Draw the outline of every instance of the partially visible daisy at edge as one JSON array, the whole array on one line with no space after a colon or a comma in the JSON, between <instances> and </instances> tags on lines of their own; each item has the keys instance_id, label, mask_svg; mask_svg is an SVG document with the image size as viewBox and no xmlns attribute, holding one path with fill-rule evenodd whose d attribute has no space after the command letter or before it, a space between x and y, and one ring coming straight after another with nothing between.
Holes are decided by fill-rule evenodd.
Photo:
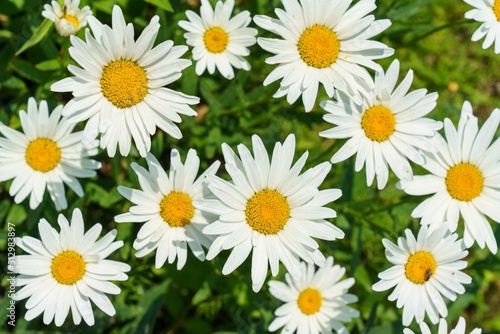
<instances>
[{"instance_id":1,"label":"partially visible daisy at edge","mask_svg":"<svg viewBox=\"0 0 500 334\"><path fill-rule=\"evenodd\" d=\"M355 169L358 173L366 164L366 182L369 187L376 177L378 189L383 189L387 183L389 175L389 167L399 179L410 179L414 176L408 159L419 165L424 164L425 160L420 150L433 152L435 149L431 140L435 133L443 127L442 122L423 117L434 109L438 95L434 92L427 94L427 89L419 89L408 93L413 79L413 71L410 70L400 84L396 86L400 68L398 60L393 60L386 73L382 71L376 71L375 80L370 83L372 87L369 93L364 94L360 105L353 103L352 98L344 92L336 91L334 100L321 101L320 106L328 112L323 118L327 122L338 126L319 133L322 137L348 140L331 158L332 163L343 161L356 154Z\"/></svg>"},{"instance_id":2,"label":"partially visible daisy at edge","mask_svg":"<svg viewBox=\"0 0 500 334\"><path fill-rule=\"evenodd\" d=\"M434 144L437 149L436 153L423 152L426 162L423 166L430 174L419 176L414 176L413 180L402 180L396 185L408 194L417 196L432 195L417 206L412 213L412 217L421 218L421 225L431 225L430 229L435 229L445 220L449 222L449 227L452 232L456 230L461 215L465 224L464 235L465 244L468 249L476 241L481 248L487 246L492 253L496 254L498 249L497 242L487 217L498 223L500 223L500 163L500 139L492 141L500 123L500 109L494 109L480 130L478 126L478 120L473 114L472 105L466 100L463 105L457 130L449 118L444 120L444 128L446 140L439 134L435 135Z\"/></svg>"},{"instance_id":3,"label":"partially visible daisy at edge","mask_svg":"<svg viewBox=\"0 0 500 334\"><path fill-rule=\"evenodd\" d=\"M292 165L295 152L295 136L290 134L282 144L277 141L270 160L261 138L252 135L253 156L247 147L242 144L238 145L239 157L225 142L222 146L226 170L231 178L230 182L213 175L208 176L208 186L217 199L196 200L195 207L216 214L218 219L203 229L203 233L216 237L207 254L208 261L212 259L224 250L233 249L221 271L225 276L238 268L252 252L251 278L253 291L258 292L264 283L270 265L272 275L276 277L281 261L292 276L298 279L302 276L300 259L312 264L325 266L325 258L313 237L324 240L334 240L344 237L344 232L325 219L336 217L336 211L324 206L341 197L341 189L318 189L332 167L329 162L324 162L300 174L308 156L307 151Z\"/></svg>"},{"instance_id":4,"label":"partially visible daisy at edge","mask_svg":"<svg viewBox=\"0 0 500 334\"><path fill-rule=\"evenodd\" d=\"M254 45L256 41L257 29L248 27L251 21L250 12L246 10L240 12L231 19L231 15L234 7L234 0L217 1L215 9L212 9L209 0L201 0L200 12L201 16L190 10L186 11L186 15L189 21L178 21L180 27L187 31L184 35L187 44L194 47L192 52L193 58L196 62L196 74L201 75L207 69L210 74L214 73L216 68L225 78L230 79L234 78L234 72L233 68L249 71L251 67L249 63L244 57L250 54L248 47Z\"/></svg>"},{"instance_id":5,"label":"partially visible daisy at edge","mask_svg":"<svg viewBox=\"0 0 500 334\"><path fill-rule=\"evenodd\" d=\"M66 37L76 34L79 30L87 25L87 18L93 14L89 6L85 6L81 9L79 8L80 0L65 0L62 8L58 1L53 0L50 4L45 4L42 12L42 16L55 23L56 30L61 36Z\"/></svg>"},{"instance_id":6,"label":"partially visible daisy at edge","mask_svg":"<svg viewBox=\"0 0 500 334\"><path fill-rule=\"evenodd\" d=\"M93 36L87 28L85 32L85 42L74 36L70 37L72 45L69 49L70 56L82 67L68 65L68 69L74 76L68 77L52 84L51 90L57 92L72 92L73 98L65 106L62 112L73 123L87 120L84 130L84 143L91 141L101 133L100 146L105 149L110 157L114 157L118 145L121 156L127 156L130 151L132 137L139 153L143 158L151 149L151 137L158 127L176 139L182 138L182 133L174 123L181 122L180 114L193 116L197 113L188 105L199 103L199 98L181 93L165 87L181 77L181 71L191 64L190 60L179 58L188 50L187 46L174 46L171 40L164 41L153 48L160 26L158 16L154 16L136 41L134 41L134 28L131 23L126 24L121 8L115 5L112 14L112 28L101 23L95 17L89 17L89 23Z\"/></svg>"},{"instance_id":7,"label":"partially visible daisy at edge","mask_svg":"<svg viewBox=\"0 0 500 334\"><path fill-rule=\"evenodd\" d=\"M448 326L445 319L441 318L439 322L439 326L437 334L465 334L466 327L466 323L464 317L460 317L456 326L448 333ZM429 327L425 322L421 322L419 325L421 331L420 334L430 334L432 333ZM474 328L469 334L481 334L483 329L478 328ZM404 334L416 334L410 329L406 327L403 331Z\"/></svg>"},{"instance_id":8,"label":"partially visible daisy at edge","mask_svg":"<svg viewBox=\"0 0 500 334\"><path fill-rule=\"evenodd\" d=\"M270 294L284 302L275 312L276 317L269 326L268 330L273 332L282 327L282 333L292 333L296 331L300 334L317 333L331 333L332 329L339 333L350 333L344 325L360 315L359 311L347 305L358 301L357 296L347 293L348 289L356 283L354 278L341 279L346 272L345 268L338 265L333 265L334 260L331 256L327 258L325 267L316 270L313 264L300 263L303 274L301 280L295 280L288 273L285 275L286 283L274 280L268 281Z\"/></svg>"},{"instance_id":9,"label":"partially visible daisy at edge","mask_svg":"<svg viewBox=\"0 0 500 334\"><path fill-rule=\"evenodd\" d=\"M322 84L328 96L332 98L335 88L346 92L358 101L358 92L367 91L371 88L365 83L370 81L370 75L364 66L377 71L381 67L372 60L390 57L394 53L393 49L380 42L368 39L386 30L391 24L389 19L375 20L374 15L367 15L376 8L375 0L361 0L349 9L352 0L301 0L283 0L284 9L275 9L278 20L262 15L255 15L254 20L260 27L280 36L282 39L258 37L258 43L264 50L276 54L267 59L266 63L278 66L268 75L263 84L267 85L281 79L280 86L274 97L278 98L286 95L288 103L293 104L301 95L306 112L311 111L315 103L320 82Z\"/></svg>"},{"instance_id":10,"label":"partially visible daisy at edge","mask_svg":"<svg viewBox=\"0 0 500 334\"><path fill-rule=\"evenodd\" d=\"M23 133L13 129L0 122L0 132L4 137L0 137L0 183L13 179L9 189L9 194L14 197L15 203L21 203L26 197L30 196L29 203L30 208L34 210L42 203L45 191L47 190L58 211L66 209L68 205L65 193L65 184L69 187L79 196L83 196L84 191L77 178L89 178L96 175L96 169L101 168L101 163L88 157L98 154L98 140L92 141L86 146L81 145L83 131L73 132L75 125L68 122L66 118L61 116L62 105L57 106L49 115L48 103L43 99L38 106L35 98L29 97L27 105L27 112L21 109L19 116Z\"/></svg>"},{"instance_id":11,"label":"partially visible daisy at edge","mask_svg":"<svg viewBox=\"0 0 500 334\"><path fill-rule=\"evenodd\" d=\"M479 41L480 39L485 38L482 45L482 49L486 49L493 45L494 45L494 51L496 54L500 53L500 1L496 0L463 0L468 4L476 8L465 12L465 18L472 19L481 23L480 27L474 32L471 38L473 42Z\"/></svg>"},{"instance_id":12,"label":"partially visible daisy at edge","mask_svg":"<svg viewBox=\"0 0 500 334\"><path fill-rule=\"evenodd\" d=\"M134 189L118 185L118 192L127 199L135 204L125 213L116 216L115 221L120 223L131 222L145 223L138 232L137 237L133 244L137 257L142 257L156 250L155 267L160 268L168 260L171 265L177 257L177 269L181 270L186 263L189 247L193 254L201 261L205 261L205 253L203 247L209 248L212 238L202 233L202 229L218 217L197 208L193 205L194 201L210 197L211 195L206 183L207 176L215 174L220 165L218 160L209 167L197 178L200 160L193 148L189 150L184 164L182 164L179 152L173 148L170 155L170 171L168 175L154 156L150 152L146 157L148 170L135 163L130 164L139 179L139 183L142 189Z\"/></svg>"},{"instance_id":13,"label":"partially visible daisy at edge","mask_svg":"<svg viewBox=\"0 0 500 334\"><path fill-rule=\"evenodd\" d=\"M25 319L30 321L43 313L43 323L49 325L53 320L56 326L61 326L71 310L73 323L78 326L83 318L87 325L92 326L95 322L91 301L100 309L109 316L114 316L116 311L107 294L117 295L122 290L110 280L123 281L129 279L125 273L131 270L129 265L121 262L105 259L112 253L123 245L123 241L114 241L117 235L117 231L113 230L97 241L103 227L98 223L85 233L82 212L78 209L74 209L70 223L61 213L57 219L60 229L59 234L45 219L41 219L38 225L41 240L28 236L16 239L16 244L30 255L16 255L15 271L20 274L16 278L16 286L23 287L14 294L14 300L19 301L27 298Z\"/></svg>"},{"instance_id":14,"label":"partially visible daisy at edge","mask_svg":"<svg viewBox=\"0 0 500 334\"><path fill-rule=\"evenodd\" d=\"M443 297L455 302L457 295L465 293L464 284L468 284L472 281L471 277L461 271L467 267L467 261L463 260L468 254L462 239L458 239L458 234L450 232L446 223L442 223L438 228L432 231L426 226L421 226L416 239L409 229L405 230L406 238L398 237L397 245L386 239L382 240L387 258L394 266L378 274L380 281L376 283L372 287L374 291L384 291L394 288L393 292L388 297L388 301L396 301L396 306L403 309L402 324L407 327L414 319L418 323L422 322L426 314L434 325L438 322L440 317L446 317L449 313Z\"/></svg>"}]
</instances>

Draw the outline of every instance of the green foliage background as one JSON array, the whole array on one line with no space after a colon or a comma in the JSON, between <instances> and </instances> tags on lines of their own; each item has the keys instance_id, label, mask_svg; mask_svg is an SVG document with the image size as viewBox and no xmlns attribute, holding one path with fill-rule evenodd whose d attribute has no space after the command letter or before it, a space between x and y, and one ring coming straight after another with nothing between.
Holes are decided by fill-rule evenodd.
<instances>
[{"instance_id":1,"label":"green foliage background","mask_svg":"<svg viewBox=\"0 0 500 334\"><path fill-rule=\"evenodd\" d=\"M70 208L61 212L68 218L75 207L84 212L86 230L98 221L107 230L118 229L118 238L126 244L111 256L132 266L128 281L118 283L122 290L120 295L110 297L118 313L112 318L95 309L95 327L73 326L70 316L63 327L45 326L39 317L29 323L23 319L25 301L18 302L16 327L12 328L2 321L0 332L13 330L17 333L59 332L72 333L264 333L274 317L273 312L281 304L269 294L266 284L258 295L251 290L249 261L225 277L220 272L229 252L224 252L211 262L200 262L190 255L184 270L177 271L174 264L154 269L154 253L140 259L135 258L132 244L141 224L116 224L112 217L128 210L130 203L117 193L117 185L139 188L136 176L129 166L134 161L144 165L144 161L134 149L129 156L110 159L104 151L96 157L103 165L96 178L80 180L85 190L85 196L79 199L71 190L66 191ZM152 153L168 168L170 148L178 148L184 157L189 148L195 148L201 157L203 170L217 159L222 160L221 143L225 142L234 148L239 142L251 147L251 134L261 135L269 150L291 132L297 136L297 156L308 150L310 154L306 168L328 160L344 142L320 138L317 132L331 127L322 120L324 111L318 107L306 114L300 102L290 105L283 99L271 98L279 83L265 87L261 84L274 67L264 63L270 55L254 44L248 59L253 69L249 72L237 71L234 80L228 81L218 74L197 76L192 64L170 88L201 97L201 103L196 107L199 114L196 118L184 117L180 126L184 138L176 141L160 131L153 138ZM401 60L401 79L411 67L416 73L412 89L424 87L439 93L438 106L429 116L438 120L448 117L457 124L462 101L469 100L482 123L493 109L500 106L500 55L495 55L492 48L482 50L481 42L473 43L469 40L479 23L464 19L464 13L472 7L458 0L377 0L376 18L389 18L393 25L377 38L396 50L395 55L379 62L385 69L394 58ZM353 333L402 333L401 312L387 299L388 293L374 293L371 288L379 272L389 267L383 252L382 237L395 241L407 227L417 232L420 223L409 215L423 198L408 196L394 187L397 180L392 173L387 188L381 191L366 186L364 172L354 173L352 159L334 165L322 188L342 188L343 196L331 206L339 213L332 222L346 232L346 238L332 242L320 242L322 253L335 256L335 262L347 268L347 273L357 281L350 291L360 298L353 306L361 311L361 317L347 326ZM44 2L37 0L0 0L0 121L16 129L20 129L19 110L25 109L29 96L48 101L50 109L71 99L71 95L52 93L49 88L52 83L69 75L66 66L73 62L68 53L69 39L58 36L51 23L40 16ZM500 256L474 246L470 250L466 272L474 278L466 288L467 292L448 304L449 310L448 322L455 322L460 315L465 317L469 330L480 325L485 333L500 333ZM186 18L185 11L189 9L199 12L198 0L169 1L165 0L82 0L81 6L90 5L94 14L101 22L109 24L112 4L120 5L128 22L134 22L137 37L153 15L159 15L161 27L156 43L172 38L176 45L186 44L177 22ZM42 216L55 226L58 213L48 196L36 210L29 210L28 201L16 205L8 193L10 182L0 184L0 265L3 274L7 269L6 243L8 222L16 224L16 236L30 235L39 238L37 223ZM236 0L236 9L275 17L274 8L282 6L279 0ZM8 281L6 275L2 275L0 289L0 319L6 319ZM496 237L500 243L500 228L492 221ZM328 98L321 89L317 101ZM414 174L425 173L415 165ZM285 268L281 268L278 279L283 278ZM260 28L258 36L268 36ZM222 167L218 175L226 177ZM83 38L83 29L77 35Z\"/></svg>"}]
</instances>

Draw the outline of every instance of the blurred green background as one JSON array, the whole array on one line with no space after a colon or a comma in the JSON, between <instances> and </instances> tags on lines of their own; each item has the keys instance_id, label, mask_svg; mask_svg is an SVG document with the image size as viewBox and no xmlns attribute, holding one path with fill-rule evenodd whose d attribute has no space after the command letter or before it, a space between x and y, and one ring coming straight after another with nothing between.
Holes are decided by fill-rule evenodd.
<instances>
[{"instance_id":1,"label":"blurred green background","mask_svg":"<svg viewBox=\"0 0 500 334\"><path fill-rule=\"evenodd\" d=\"M146 163L134 149L129 156L110 158L102 151L97 157L103 164L96 178L80 180L85 190L85 196L79 199L70 189L66 192L70 208L61 212L68 218L75 207L84 212L86 230L98 221L108 230L116 228L125 245L111 256L132 266L128 281L116 283L123 289L120 295L110 297L118 313L111 318L95 308L96 325L92 327L72 325L70 316L63 327L44 326L40 316L29 323L23 319L25 301L18 302L16 328L11 328L2 320L0 332L14 331L20 333L54 332L75 333L265 333L280 302L269 294L266 283L258 295L251 290L249 260L229 276L222 276L221 270L229 252L224 252L211 262L200 262L191 255L182 271L177 271L174 264L154 269L154 253L140 259L135 258L132 244L141 224L116 224L112 217L128 210L130 203L117 193L117 185L139 188L136 176L129 166L133 162ZM259 134L269 149L293 132L297 139L297 157L308 149L310 155L306 168L329 159L345 142L320 138L317 133L332 126L321 120L325 112L316 105L312 112L306 114L300 100L292 106L283 99L272 98L280 83L265 87L261 84L274 67L264 63L270 55L255 44L248 59L253 68L250 72L236 71L235 79L228 81L219 74L196 76L193 65L183 71L182 78L169 87L201 98L196 118L183 117L180 127L184 138L176 141L160 131L153 138L152 152L168 169L170 148L178 148L184 157L189 148L195 148L200 156L203 170L216 159L222 160L221 143L225 142L233 147L242 142L250 148L251 134ZM401 62L400 80L410 68L416 73L412 89L423 88L439 93L438 106L427 116L441 121L448 116L456 125L463 101L469 100L482 123L500 103L500 55L495 55L492 48L483 51L480 42L474 43L469 40L479 23L464 19L464 13L472 8L458 0L377 0L376 18L389 18L393 24L382 34L375 37L396 50L394 56L379 62L385 69L395 57ZM359 297L359 302L350 306L360 309L361 317L346 325L352 333L402 333L401 310L387 300L388 293L374 293L371 288L379 272L389 267L383 252L382 237L395 241L407 227L418 232L419 222L409 215L424 198L408 196L394 186L397 180L392 173L387 187L382 191L366 186L364 172L354 173L353 159L334 165L322 188L342 188L343 196L331 205L339 214L331 221L345 231L346 238L332 242L320 242L322 253L335 256L335 263L347 267L347 275L355 277L356 283L350 291ZM52 83L71 74L65 69L72 61L68 53L69 39L58 36L51 22L44 22L41 12L44 2L37 0L0 0L0 121L16 129L20 129L19 110L25 109L29 96L48 101L50 109L71 99L71 95L52 93L49 88ZM466 318L468 330L480 325L485 333L500 333L500 256L474 246L469 251L467 272L474 280L466 288L466 293L449 304L448 323L456 323L460 315ZM171 39L179 46L186 43L177 22L184 19L187 8L199 13L199 1L133 0L81 0L81 6L89 4L98 20L109 25L112 4L120 5L128 22L134 22L137 37L153 15L159 15L161 27L156 43ZM58 214L48 196L36 210L30 210L27 200L17 206L8 193L10 182L0 184L0 264L2 275L7 269L7 222L16 224L16 236L30 235L39 239L37 224L42 216L55 226ZM274 8L282 6L279 0L236 0L236 11L249 10L252 15L263 14L274 17ZM0 319L6 319L8 281L3 274L0 286ZM492 221L496 237L500 242L500 228ZM423 174L424 170L415 165L414 174ZM317 101L328 98L321 89ZM285 273L283 266L277 279L282 279ZM21 49L27 42L34 45L25 50ZM260 29L259 36L272 36ZM226 176L222 167L218 175ZM77 35L83 38L83 29Z\"/></svg>"}]
</instances>

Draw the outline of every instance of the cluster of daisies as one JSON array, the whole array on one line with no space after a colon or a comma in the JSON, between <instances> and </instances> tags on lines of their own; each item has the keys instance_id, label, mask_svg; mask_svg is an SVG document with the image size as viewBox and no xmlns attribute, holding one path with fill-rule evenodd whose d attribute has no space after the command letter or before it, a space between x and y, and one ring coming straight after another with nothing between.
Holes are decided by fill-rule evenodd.
<instances>
[{"instance_id":1,"label":"cluster of daisies","mask_svg":"<svg viewBox=\"0 0 500 334\"><path fill-rule=\"evenodd\" d=\"M408 327L415 319L423 333L430 333L425 316L445 334L448 311L445 299L455 301L473 279L465 273L467 249L476 243L496 254L498 246L489 221L500 222L500 140L492 141L500 122L500 110L495 109L480 128L468 101L463 105L457 129L448 118L441 122L425 117L436 107L437 94L420 89L409 92L414 73L410 70L398 85L400 65L395 59L385 72L374 60L390 57L395 51L381 42L370 40L390 26L389 19L377 20L370 14L376 7L374 0L313 0L283 0L283 8L275 9L276 18L260 15L253 17L255 24L279 38L256 38L258 31L248 26L253 21L247 10L233 16L234 0L217 1L214 9L207 0L201 0L200 14L187 10L187 20L179 22L196 64L196 75L218 72L227 79L233 79L235 69L250 71L249 47L256 44L272 54L265 62L276 66L262 84L281 81L274 98L285 97L292 104L301 96L306 113L314 108L320 84L331 99L318 103L326 112L324 120L334 126L318 134L324 138L347 139L329 161L304 170L308 155L307 151L295 161L295 136L291 134L282 142L276 142L270 154L259 136L253 135L251 149L241 143L236 149L222 143L224 167L230 179L216 176L221 162L217 161L199 175L200 159L192 148L182 163L180 151L172 149L168 172L151 152L151 138L159 128L176 139L183 136L177 125L183 116L197 115L192 108L200 99L168 88L192 62L182 57L189 47L175 45L170 39L154 46L160 26L158 16L154 16L136 40L132 23L127 23L119 6L112 8L112 27L98 21L87 6L79 10L79 0L66 0L62 7L55 1L44 6L43 16L53 21L60 35L70 37L69 54L78 65L67 65L71 75L51 85L53 92L71 92L73 99L49 112L47 102L29 98L26 111L19 112L23 133L0 123L0 181L12 180L9 191L17 204L28 197L31 210L42 204L46 188L57 210L67 209L64 183L81 197L84 192L77 178L93 178L102 164L91 158L102 148L113 158L118 148L122 157L130 154L132 142L147 166L131 163L141 189L118 186L118 192L133 204L128 211L114 217L117 223L143 223L133 244L137 258L155 252L155 267L174 262L180 271L187 261L188 247L198 260L211 260L225 250L231 251L221 271L228 276L251 256L251 281L254 292L260 291L270 273L275 277L283 264L286 282L269 280L269 292L283 303L268 330L304 333L348 332L344 325L361 314L349 305L358 299L347 291L355 282L353 278L342 279L346 270L322 253L317 240L331 241L343 238L345 233L328 220L337 216L328 205L342 196L339 189L320 189L332 166L355 155L355 171L365 168L367 187L376 180L378 189L386 188L390 170L400 179L396 186L409 195L431 195L414 209L412 217L421 219L421 227L416 236L409 229L394 243L384 238L385 254L393 266L381 273L373 291L395 290L387 297L403 310L401 323ZM70 311L75 324L95 324L91 302L111 317L116 312L107 295L120 293L120 287L109 281L126 279L129 265L106 258L124 243L116 240L116 229L98 240L103 227L98 223L85 233L82 213L75 208L70 222L61 214L58 218L59 232L43 218L38 225L41 240L28 236L17 238L17 245L30 255L17 256L17 300L28 298L26 319L30 320L42 314L44 323L62 326ZM495 46L495 52L500 52L500 6L498 1L465 0L476 8L464 14L483 23L471 39L476 40L486 36L483 47ZM413 175L411 161L430 172L425 175ZM73 34L88 24L83 40ZM463 239L456 232L460 219L464 224ZM83 131L73 132L76 123L86 121ZM465 321L461 318L455 331L465 332Z\"/></svg>"}]
</instances>

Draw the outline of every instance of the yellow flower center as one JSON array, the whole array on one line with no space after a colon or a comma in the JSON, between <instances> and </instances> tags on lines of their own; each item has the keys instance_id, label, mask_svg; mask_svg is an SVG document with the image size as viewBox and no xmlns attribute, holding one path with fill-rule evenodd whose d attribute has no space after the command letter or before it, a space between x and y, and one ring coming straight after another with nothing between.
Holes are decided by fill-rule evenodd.
<instances>
[{"instance_id":1,"label":"yellow flower center","mask_svg":"<svg viewBox=\"0 0 500 334\"><path fill-rule=\"evenodd\" d=\"M482 191L484 178L482 173L476 166L469 163L461 163L454 166L448 170L445 182L447 189L452 198L462 201L469 201L480 195Z\"/></svg>"},{"instance_id":2,"label":"yellow flower center","mask_svg":"<svg viewBox=\"0 0 500 334\"><path fill-rule=\"evenodd\" d=\"M229 36L226 31L219 27L215 26L210 28L205 31L203 38L204 43L207 50L212 53L219 53L223 52L226 48L229 42Z\"/></svg>"},{"instance_id":3,"label":"yellow flower center","mask_svg":"<svg viewBox=\"0 0 500 334\"><path fill-rule=\"evenodd\" d=\"M112 61L104 67L100 80L101 90L103 94L112 104L121 109L133 106L143 101L148 92L148 81L146 73L143 67L139 66L135 61L120 59L121 60Z\"/></svg>"},{"instance_id":4,"label":"yellow flower center","mask_svg":"<svg viewBox=\"0 0 500 334\"><path fill-rule=\"evenodd\" d=\"M77 29L79 28L79 23L78 19L74 16L66 14L66 15L63 16L63 20L64 19L70 23L71 23L74 28Z\"/></svg>"},{"instance_id":5,"label":"yellow flower center","mask_svg":"<svg viewBox=\"0 0 500 334\"><path fill-rule=\"evenodd\" d=\"M314 25L304 31L298 41L297 46L301 59L309 66L321 69L328 67L334 63L335 63L338 57L340 49L340 42L335 33L330 29L322 25Z\"/></svg>"},{"instance_id":6,"label":"yellow flower center","mask_svg":"<svg viewBox=\"0 0 500 334\"><path fill-rule=\"evenodd\" d=\"M35 170L41 172L47 172L52 170L57 167L61 159L61 151L57 143L50 139L46 138L38 138L30 142L26 150L25 158L28 165Z\"/></svg>"},{"instance_id":7,"label":"yellow flower center","mask_svg":"<svg viewBox=\"0 0 500 334\"><path fill-rule=\"evenodd\" d=\"M192 203L191 199L187 194L179 192L171 192L163 198L160 204L160 215L164 221L172 227L181 227L189 224L194 214L195 209Z\"/></svg>"},{"instance_id":8,"label":"yellow flower center","mask_svg":"<svg viewBox=\"0 0 500 334\"><path fill-rule=\"evenodd\" d=\"M434 257L428 252L424 251L420 251L413 254L409 257L407 262L405 266L405 274L408 279L412 282L416 284L423 284L429 280L435 272L436 268L436 263Z\"/></svg>"},{"instance_id":9,"label":"yellow flower center","mask_svg":"<svg viewBox=\"0 0 500 334\"><path fill-rule=\"evenodd\" d=\"M306 315L310 315L318 312L321 307L322 303L322 298L321 294L317 289L307 288L300 293L297 301L299 309Z\"/></svg>"},{"instance_id":10,"label":"yellow flower center","mask_svg":"<svg viewBox=\"0 0 500 334\"><path fill-rule=\"evenodd\" d=\"M493 7L493 11L497 19L497 21L500 21L500 2L499 0L495 0Z\"/></svg>"},{"instance_id":11,"label":"yellow flower center","mask_svg":"<svg viewBox=\"0 0 500 334\"><path fill-rule=\"evenodd\" d=\"M361 122L361 126L364 131L366 136L373 141L382 142L390 138L395 130L396 121L394 115L391 110L383 106L378 105L370 108L366 110L362 117Z\"/></svg>"},{"instance_id":12,"label":"yellow flower center","mask_svg":"<svg viewBox=\"0 0 500 334\"><path fill-rule=\"evenodd\" d=\"M265 189L256 193L248 200L245 211L247 223L256 231L263 234L275 234L282 230L290 217L290 208L285 197L275 190Z\"/></svg>"},{"instance_id":13,"label":"yellow flower center","mask_svg":"<svg viewBox=\"0 0 500 334\"><path fill-rule=\"evenodd\" d=\"M57 282L61 284L69 285L73 285L82 278L85 273L86 264L81 255L74 251L68 250L70 251L64 251L55 257L52 261L51 267L52 275Z\"/></svg>"}]
</instances>

